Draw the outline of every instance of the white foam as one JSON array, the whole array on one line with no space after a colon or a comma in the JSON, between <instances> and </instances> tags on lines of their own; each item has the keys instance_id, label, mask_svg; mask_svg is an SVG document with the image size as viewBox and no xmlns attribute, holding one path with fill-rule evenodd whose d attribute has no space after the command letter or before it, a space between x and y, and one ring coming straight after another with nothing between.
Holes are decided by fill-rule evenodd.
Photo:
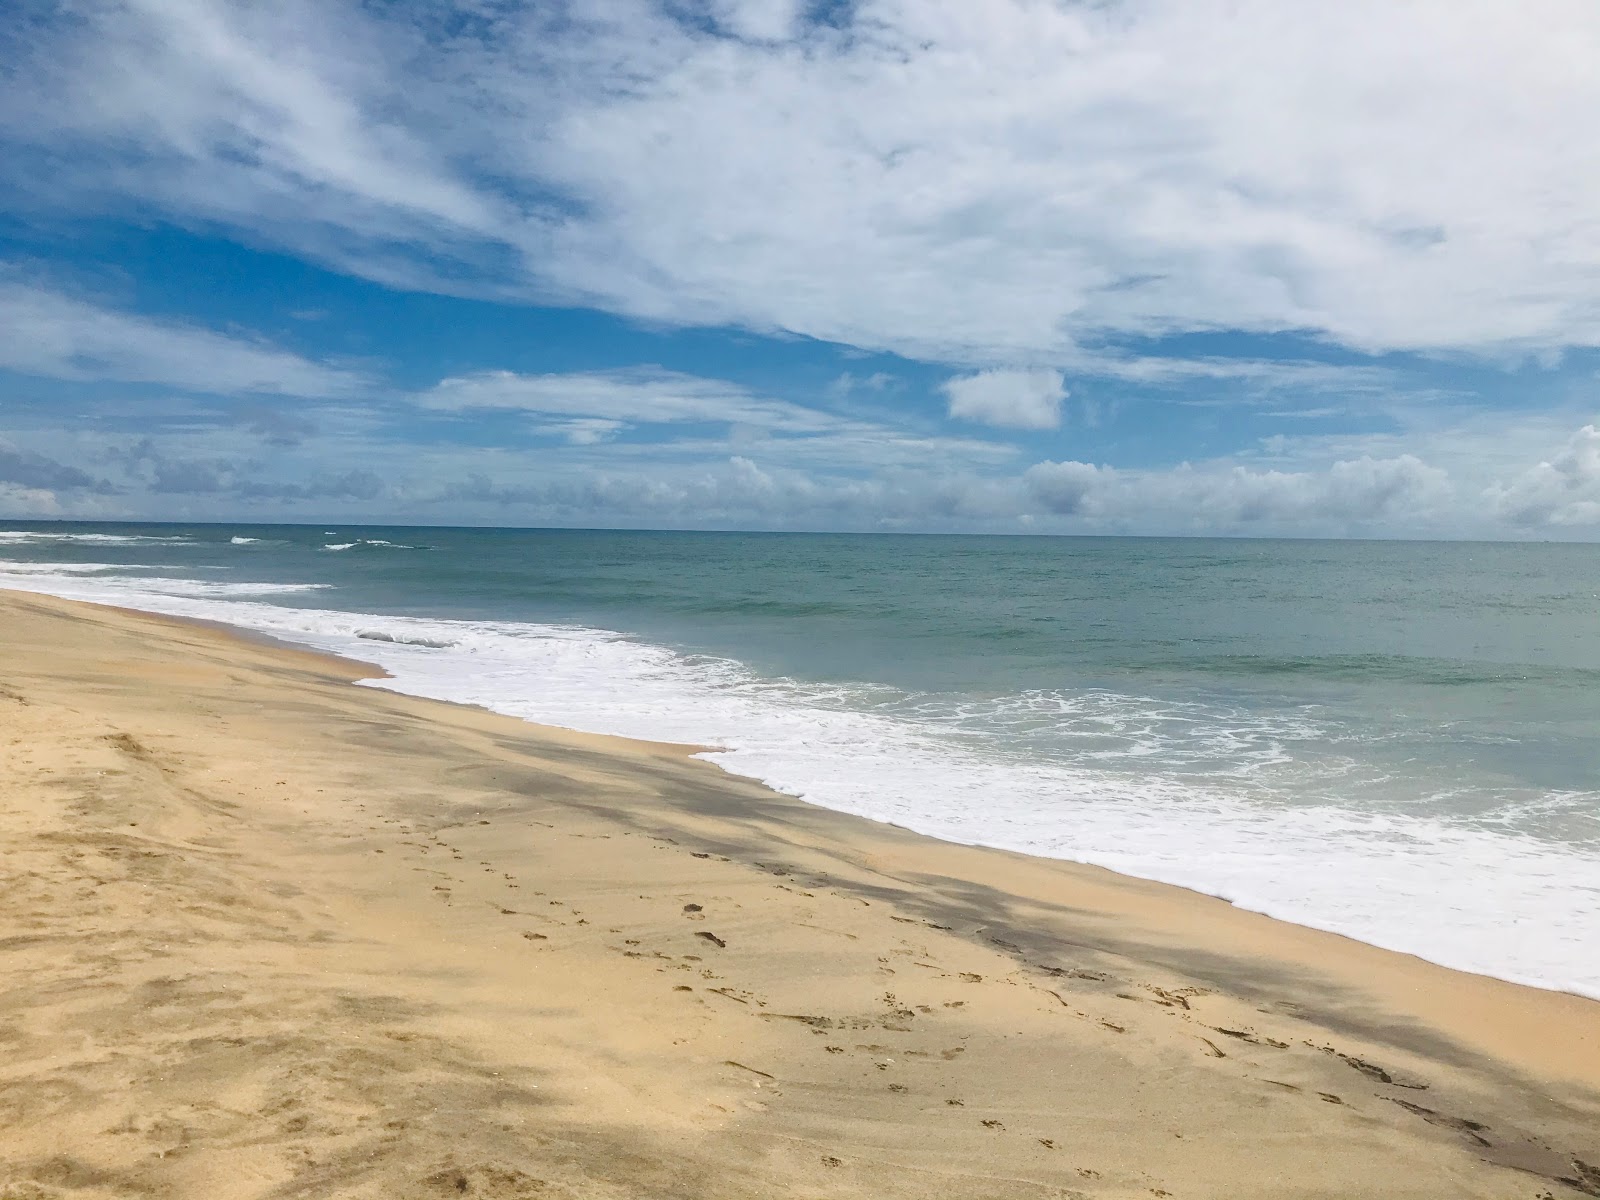
<instances>
[{"instance_id":1,"label":"white foam","mask_svg":"<svg viewBox=\"0 0 1600 1200\"><path fill-rule=\"evenodd\" d=\"M406 550L419 549L419 547L402 544L382 539L358 539L353 542L324 544L323 549L329 551L344 551L356 548L368 547Z\"/></svg>"},{"instance_id":2,"label":"white foam","mask_svg":"<svg viewBox=\"0 0 1600 1200\"><path fill-rule=\"evenodd\" d=\"M259 544L262 539L248 537L236 536L230 537L230 544L235 545L244 545Z\"/></svg>"},{"instance_id":3,"label":"white foam","mask_svg":"<svg viewBox=\"0 0 1600 1200\"><path fill-rule=\"evenodd\" d=\"M90 575L127 572L130 568L124 565L99 563L85 563L69 564L49 563L3 562L0 566L0 570L12 575L25 575L42 577Z\"/></svg>"},{"instance_id":4,"label":"white foam","mask_svg":"<svg viewBox=\"0 0 1600 1200\"><path fill-rule=\"evenodd\" d=\"M194 544L193 539L181 536L121 535L43 531L0 531L0 545L10 544L15 545L65 543L79 543L95 545L138 545L156 543L178 544L183 545Z\"/></svg>"},{"instance_id":5,"label":"white foam","mask_svg":"<svg viewBox=\"0 0 1600 1200\"><path fill-rule=\"evenodd\" d=\"M332 585L323 584L213 581L178 577L146 576L131 577L120 573L140 569L116 564L43 564L0 561L0 588L10 588L164 612L172 611L168 599L227 600L231 598L324 591ZM231 607L221 614L206 614L206 618L240 624Z\"/></svg>"},{"instance_id":6,"label":"white foam","mask_svg":"<svg viewBox=\"0 0 1600 1200\"><path fill-rule=\"evenodd\" d=\"M138 584L142 593L165 596L222 599L267 595L300 593L328 590L331 585L315 584L249 582L232 582L157 577L139 579Z\"/></svg>"},{"instance_id":7,"label":"white foam","mask_svg":"<svg viewBox=\"0 0 1600 1200\"><path fill-rule=\"evenodd\" d=\"M451 621L289 608L219 597L245 593L157 590L143 579L0 573L0 584L237 624L380 665L394 676L368 685L478 705L534 721L600 733L715 746L708 760L819 805L893 823L943 839L1095 864L1225 897L1239 906L1472 971L1600 998L1600 864L1590 855L1531 837L1407 816L1363 814L1326 805L1299 808L1250 802L1248 791L1185 784L1170 773L1102 770L985 754L959 731L900 713L862 710L863 694L757 677L728 660L686 656L603 630L526 623ZM1108 720L1109 692L1092 700L1094 720ZM1017 700L1019 711L1044 701Z\"/></svg>"}]
</instances>

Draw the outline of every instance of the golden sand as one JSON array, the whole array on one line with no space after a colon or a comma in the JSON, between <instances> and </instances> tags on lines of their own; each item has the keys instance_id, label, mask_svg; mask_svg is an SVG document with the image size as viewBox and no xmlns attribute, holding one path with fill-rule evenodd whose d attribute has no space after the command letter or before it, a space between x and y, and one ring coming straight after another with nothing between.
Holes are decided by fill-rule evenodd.
<instances>
[{"instance_id":1,"label":"golden sand","mask_svg":"<svg viewBox=\"0 0 1600 1200\"><path fill-rule=\"evenodd\" d=\"M1600 1004L1473 976L1239 911L1223 902L1090 868L947 844L809 806L692 760L684 749L553 731L479 711L351 686L361 667L160 618L6 593L0 617L0 1198L583 1197L1518 1197L1600 1195Z\"/></svg>"}]
</instances>

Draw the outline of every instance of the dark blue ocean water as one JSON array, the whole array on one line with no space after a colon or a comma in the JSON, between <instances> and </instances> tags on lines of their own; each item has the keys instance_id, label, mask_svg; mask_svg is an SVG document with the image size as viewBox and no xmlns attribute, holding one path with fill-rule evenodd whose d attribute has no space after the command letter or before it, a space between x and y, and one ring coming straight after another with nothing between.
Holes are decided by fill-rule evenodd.
<instances>
[{"instance_id":1,"label":"dark blue ocean water","mask_svg":"<svg viewBox=\"0 0 1600 1200\"><path fill-rule=\"evenodd\" d=\"M377 662L395 674L390 686L580 728L715 745L719 764L824 804L953 838L1092 862L1225 895L1240 904L1477 970L1600 995L1600 548L1586 545L660 533L385 528L6 524L0 527L0 583L233 622Z\"/></svg>"}]
</instances>

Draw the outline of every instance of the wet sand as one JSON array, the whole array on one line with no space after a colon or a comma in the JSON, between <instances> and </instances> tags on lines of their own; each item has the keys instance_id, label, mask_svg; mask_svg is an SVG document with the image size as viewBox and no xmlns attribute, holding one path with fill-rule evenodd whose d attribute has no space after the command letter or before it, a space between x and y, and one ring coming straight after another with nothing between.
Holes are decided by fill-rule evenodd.
<instances>
[{"instance_id":1,"label":"wet sand","mask_svg":"<svg viewBox=\"0 0 1600 1200\"><path fill-rule=\"evenodd\" d=\"M948 844L803 804L689 758L687 749L547 730L480 711L352 686L363 667L160 618L4 592L0 613L0 1198L285 1197L1522 1197L1600 1196L1600 1003L1472 976L1237 910L1221 901L1076 865Z\"/></svg>"}]
</instances>

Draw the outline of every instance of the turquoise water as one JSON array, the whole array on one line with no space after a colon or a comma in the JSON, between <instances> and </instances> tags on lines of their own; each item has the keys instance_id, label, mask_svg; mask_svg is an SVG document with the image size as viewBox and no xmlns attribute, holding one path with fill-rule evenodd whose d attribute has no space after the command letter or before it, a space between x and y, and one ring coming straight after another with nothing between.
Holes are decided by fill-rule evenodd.
<instances>
[{"instance_id":1,"label":"turquoise water","mask_svg":"<svg viewBox=\"0 0 1600 1200\"><path fill-rule=\"evenodd\" d=\"M395 687L579 728L718 745L714 761L820 803L952 838L1089 861L1227 896L1240 904L1475 970L1600 996L1600 546L1533 544L789 535L299 527L0 525L0 583L234 622L384 664Z\"/></svg>"}]
</instances>

